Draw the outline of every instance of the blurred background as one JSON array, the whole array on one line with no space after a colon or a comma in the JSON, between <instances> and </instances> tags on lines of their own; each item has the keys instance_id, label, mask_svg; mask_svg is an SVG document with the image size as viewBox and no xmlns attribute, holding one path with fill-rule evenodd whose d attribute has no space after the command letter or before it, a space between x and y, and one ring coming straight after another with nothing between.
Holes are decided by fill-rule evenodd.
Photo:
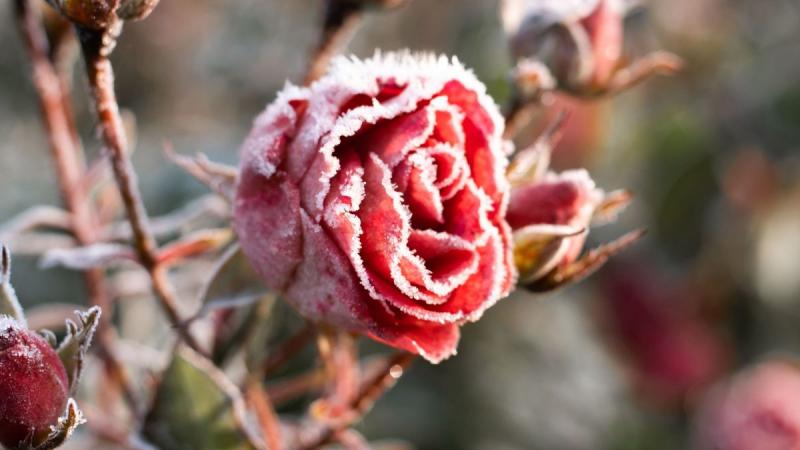
<instances>
[{"instance_id":1,"label":"blurred background","mask_svg":"<svg viewBox=\"0 0 800 450\"><path fill-rule=\"evenodd\" d=\"M420 450L613 449L677 449L694 445L709 387L762 360L791 357L800 353L800 29L800 4L795 0L651 0L626 20L626 54L635 56L661 48L685 57L686 69L676 77L655 79L613 98L574 105L564 138L554 155L556 168L587 167L603 189L631 188L637 199L616 224L591 231L593 246L640 226L649 229L648 236L586 281L542 298L519 292L490 310L481 322L465 327L458 355L436 367L419 362L358 428L371 440L401 440ZM168 140L179 153L205 152L213 160L236 164L238 148L255 117L287 80L300 81L319 31L321 0L168 0L143 22L128 24L114 56L120 105L136 115L136 163L148 209L156 216L180 207L208 191L163 157L163 143ZM414 0L406 7L389 13L369 15L348 50L365 57L377 48L426 50L456 55L482 79L501 106L508 100L510 60L494 0ZM29 72L8 6L3 4L0 18L0 223L36 204L58 204L59 200ZM17 256L13 283L26 306L50 302L85 303L80 276L62 269L38 270L36 257ZM92 155L99 151L86 101L84 78L75 76L75 105L85 146ZM528 143L545 124L540 119L521 135L518 145Z\"/></svg>"}]
</instances>

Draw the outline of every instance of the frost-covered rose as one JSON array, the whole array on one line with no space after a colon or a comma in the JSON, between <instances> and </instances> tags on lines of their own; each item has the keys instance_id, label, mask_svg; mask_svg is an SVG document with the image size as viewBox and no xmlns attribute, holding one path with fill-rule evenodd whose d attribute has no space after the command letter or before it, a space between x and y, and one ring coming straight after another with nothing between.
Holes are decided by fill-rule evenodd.
<instances>
[{"instance_id":1,"label":"frost-covered rose","mask_svg":"<svg viewBox=\"0 0 800 450\"><path fill-rule=\"evenodd\" d=\"M548 173L540 179L514 187L506 217L509 225L514 229L514 254L516 264L520 271L521 282L527 283L535 281L560 266L568 265L577 259L583 248L595 210L604 199L604 192L596 187L586 170L569 170L560 174Z\"/></svg>"},{"instance_id":2,"label":"frost-covered rose","mask_svg":"<svg viewBox=\"0 0 800 450\"><path fill-rule=\"evenodd\" d=\"M31 437L35 443L50 433L50 426L56 425L59 417L64 411L67 403L69 384L66 370L58 356L45 339L25 328L15 320L5 316L0 316L0 444L9 448L16 448Z\"/></svg>"},{"instance_id":3,"label":"frost-covered rose","mask_svg":"<svg viewBox=\"0 0 800 450\"><path fill-rule=\"evenodd\" d=\"M477 320L484 311L509 292L516 275L511 261L510 230L504 218L510 190L505 175L507 160L502 139L503 121L494 102L486 95L484 86L456 61L436 57L390 54L366 60L337 59L328 75L307 89L288 85L260 117L244 145L233 220L244 251L268 285L283 292L286 299L307 318L358 332L437 362L455 353L461 323Z\"/></svg>"}]
</instances>

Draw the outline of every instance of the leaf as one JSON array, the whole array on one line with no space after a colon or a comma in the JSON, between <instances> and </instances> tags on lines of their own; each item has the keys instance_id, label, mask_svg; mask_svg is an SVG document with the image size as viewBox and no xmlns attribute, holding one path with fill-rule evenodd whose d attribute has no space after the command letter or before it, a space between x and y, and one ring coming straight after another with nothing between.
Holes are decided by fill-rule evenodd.
<instances>
[{"instance_id":1,"label":"leaf","mask_svg":"<svg viewBox=\"0 0 800 450\"><path fill-rule=\"evenodd\" d=\"M213 360L218 363L224 361L238 345L246 340L254 326L264 321L269 315L274 298L270 290L265 287L260 278L242 252L237 243L225 252L218 262L211 279L204 289L202 296L202 307L196 317L200 317L214 311L225 310L233 310L222 312L216 319L216 332L213 355ZM241 311L232 311L237 308Z\"/></svg>"},{"instance_id":2,"label":"leaf","mask_svg":"<svg viewBox=\"0 0 800 450\"><path fill-rule=\"evenodd\" d=\"M146 439L160 448L172 450L252 450L258 448L253 437L245 428L245 404L239 390L225 375L208 360L188 348L182 347L177 350L171 363L164 373L156 394L154 404L145 421L143 432Z\"/></svg>"},{"instance_id":3,"label":"leaf","mask_svg":"<svg viewBox=\"0 0 800 450\"><path fill-rule=\"evenodd\" d=\"M87 351L91 344L95 332L100 322L100 317L102 312L99 307L95 306L84 312L76 311L79 321L77 324L70 320L66 320L67 331L67 335L57 350L59 357L66 368L69 380L70 392L74 392L77 386L83 367L83 362Z\"/></svg>"},{"instance_id":4,"label":"leaf","mask_svg":"<svg viewBox=\"0 0 800 450\"><path fill-rule=\"evenodd\" d=\"M255 271L241 250L239 245L235 244L225 252L218 262L209 283L205 286L201 299L202 307L199 316L214 310L229 308L251 304L271 292L263 284L260 277Z\"/></svg>"},{"instance_id":5,"label":"leaf","mask_svg":"<svg viewBox=\"0 0 800 450\"><path fill-rule=\"evenodd\" d=\"M27 326L24 313L16 295L13 287L10 282L11 260L9 252L7 247L3 245L0 249L0 315L5 315L11 317L24 326Z\"/></svg>"}]
</instances>

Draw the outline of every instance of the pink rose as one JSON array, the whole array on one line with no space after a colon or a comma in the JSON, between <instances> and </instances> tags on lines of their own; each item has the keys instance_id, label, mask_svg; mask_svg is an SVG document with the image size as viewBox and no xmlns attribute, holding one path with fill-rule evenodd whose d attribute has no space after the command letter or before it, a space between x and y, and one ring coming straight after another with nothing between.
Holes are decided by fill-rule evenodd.
<instances>
[{"instance_id":1,"label":"pink rose","mask_svg":"<svg viewBox=\"0 0 800 450\"><path fill-rule=\"evenodd\" d=\"M234 210L234 223L244 252L269 287L282 291L286 299L305 317L361 333L392 346L420 354L433 363L455 354L461 323L477 320L485 310L507 294L516 278L511 259L511 235L505 217L510 188L504 174L507 163L502 137L503 119L481 83L457 62L442 58L389 54L365 60L337 59L328 75L307 89L288 85L259 118L243 147L239 181Z\"/></svg>"},{"instance_id":2,"label":"pink rose","mask_svg":"<svg viewBox=\"0 0 800 450\"><path fill-rule=\"evenodd\" d=\"M26 329L16 321L6 316L0 316L0 444L9 448L16 448L30 438L35 442L39 442L51 432L50 427L55 425L66 407L69 387L66 369L56 353L42 337Z\"/></svg>"},{"instance_id":3,"label":"pink rose","mask_svg":"<svg viewBox=\"0 0 800 450\"><path fill-rule=\"evenodd\" d=\"M800 450L800 369L796 364L782 361L771 361L759 365L735 377L732 381L713 390L699 416L699 435L703 448L711 448L721 450Z\"/></svg>"},{"instance_id":4,"label":"pink rose","mask_svg":"<svg viewBox=\"0 0 800 450\"><path fill-rule=\"evenodd\" d=\"M560 174L548 173L542 177L533 177L534 181L527 182L513 188L508 211L506 216L508 223L514 231L514 254L516 264L520 271L521 282L530 283L542 278L557 268L566 266L575 261L581 253L595 212L604 199L605 193L598 188L585 170L570 170Z\"/></svg>"}]
</instances>

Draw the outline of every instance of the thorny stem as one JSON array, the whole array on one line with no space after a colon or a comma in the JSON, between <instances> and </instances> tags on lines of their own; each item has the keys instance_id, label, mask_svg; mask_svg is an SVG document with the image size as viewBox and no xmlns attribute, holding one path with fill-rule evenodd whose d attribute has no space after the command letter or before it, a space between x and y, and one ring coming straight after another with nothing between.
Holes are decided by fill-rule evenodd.
<instances>
[{"instance_id":1,"label":"thorny stem","mask_svg":"<svg viewBox=\"0 0 800 450\"><path fill-rule=\"evenodd\" d=\"M311 58L304 81L307 86L323 75L332 59L353 35L361 22L363 17L363 6L357 1L327 0L322 32L319 42Z\"/></svg>"},{"instance_id":2,"label":"thorny stem","mask_svg":"<svg viewBox=\"0 0 800 450\"><path fill-rule=\"evenodd\" d=\"M28 0L16 0L15 6L17 21L25 48L31 63L33 84L38 96L62 199L70 215L70 229L79 245L90 245L97 240L97 221L92 211L89 195L82 185L82 179L85 173L83 154L76 133L65 81L59 74L49 55L49 45L40 19ZM113 352L115 336L110 324L112 305L108 297L103 273L100 268L84 271L84 276L90 303L99 307L106 313L102 315L98 337L99 353L109 373L118 383L125 398L135 415L140 411L140 404L127 374ZM59 42L54 44L60 53L64 51Z\"/></svg>"},{"instance_id":3,"label":"thorny stem","mask_svg":"<svg viewBox=\"0 0 800 450\"><path fill-rule=\"evenodd\" d=\"M372 376L365 378L356 397L350 402L351 414L354 420L362 416L369 411L378 399L396 383L399 378L415 359L416 355L405 352L397 352L389 357L384 363ZM301 449L306 450L313 450L332 441L335 435L349 426L349 422L343 422L331 426L327 426L309 442L303 443Z\"/></svg>"},{"instance_id":4,"label":"thorny stem","mask_svg":"<svg viewBox=\"0 0 800 450\"><path fill-rule=\"evenodd\" d=\"M200 353L200 346L188 329L182 326L183 322L178 311L177 296L164 271L158 264L158 249L156 241L150 229L147 214L137 184L136 174L131 162L123 125L114 90L114 79L113 68L108 57L112 49L119 28L103 30L94 30L78 27L78 34L84 56L89 83L103 139L111 161L112 170L131 226L133 241L140 262L150 275L153 287L160 304L170 322L189 347Z\"/></svg>"}]
</instances>

